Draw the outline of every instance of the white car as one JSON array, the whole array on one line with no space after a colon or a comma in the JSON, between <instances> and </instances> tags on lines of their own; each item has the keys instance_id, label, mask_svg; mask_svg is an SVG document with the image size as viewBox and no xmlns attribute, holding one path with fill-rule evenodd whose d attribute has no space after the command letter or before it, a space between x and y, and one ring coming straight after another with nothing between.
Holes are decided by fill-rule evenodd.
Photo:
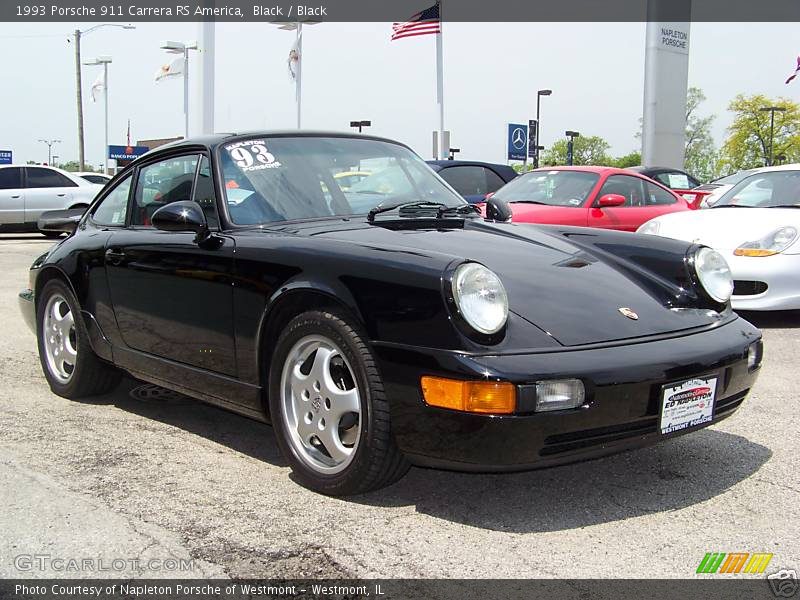
<instances>
[{"instance_id":1,"label":"white car","mask_svg":"<svg viewBox=\"0 0 800 600\"><path fill-rule=\"evenodd\" d=\"M750 175L760 171L760 169L750 169L744 170L696 187L693 191L712 192L703 198L700 204L700 208L708 208L714 205L725 193L742 180Z\"/></svg>"},{"instance_id":2,"label":"white car","mask_svg":"<svg viewBox=\"0 0 800 600\"><path fill-rule=\"evenodd\" d=\"M800 310L800 241L800 165L785 165L762 169L741 181L723 195L715 205L707 210L673 213L654 218L641 226L637 233L657 235L707 245L721 253L727 260L734 279L732 305L735 310Z\"/></svg>"},{"instance_id":3,"label":"white car","mask_svg":"<svg viewBox=\"0 0 800 600\"><path fill-rule=\"evenodd\" d=\"M91 183L71 173L53 167L38 165L1 165L0 170L0 232L38 232L37 222L42 213L51 210L86 208L104 186ZM50 232L42 232L46 235L54 237L61 234Z\"/></svg>"},{"instance_id":4,"label":"white car","mask_svg":"<svg viewBox=\"0 0 800 600\"><path fill-rule=\"evenodd\" d=\"M91 183L97 184L103 186L107 184L113 178L110 176L102 173L92 172L77 172L73 174L86 180Z\"/></svg>"}]
</instances>

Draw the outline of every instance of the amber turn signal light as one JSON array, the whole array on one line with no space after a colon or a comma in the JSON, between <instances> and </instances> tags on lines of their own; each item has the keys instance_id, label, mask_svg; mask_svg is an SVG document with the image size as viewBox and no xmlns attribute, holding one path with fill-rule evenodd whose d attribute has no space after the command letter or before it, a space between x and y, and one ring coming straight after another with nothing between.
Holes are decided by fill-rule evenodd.
<instances>
[{"instance_id":1,"label":"amber turn signal light","mask_svg":"<svg viewBox=\"0 0 800 600\"><path fill-rule=\"evenodd\" d=\"M428 376L423 376L420 381L425 401L428 405L460 411L487 414L510 414L514 412L516 405L516 389L514 385L506 382L464 381Z\"/></svg>"},{"instance_id":2,"label":"amber turn signal light","mask_svg":"<svg viewBox=\"0 0 800 600\"><path fill-rule=\"evenodd\" d=\"M777 252L773 250L766 249L752 248L738 248L734 251L734 255L739 256L760 257L764 257L771 256L777 254Z\"/></svg>"}]
</instances>

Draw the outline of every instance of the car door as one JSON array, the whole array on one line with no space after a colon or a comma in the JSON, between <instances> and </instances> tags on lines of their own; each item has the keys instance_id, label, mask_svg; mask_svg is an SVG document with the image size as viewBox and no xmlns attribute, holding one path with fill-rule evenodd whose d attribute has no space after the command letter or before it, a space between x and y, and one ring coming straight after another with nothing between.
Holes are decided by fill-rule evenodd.
<instances>
[{"instance_id":1,"label":"car door","mask_svg":"<svg viewBox=\"0 0 800 600\"><path fill-rule=\"evenodd\" d=\"M43 212L68 208L78 185L67 177L55 170L44 167L38 167L26 166L25 171L25 222L36 222Z\"/></svg>"},{"instance_id":2,"label":"car door","mask_svg":"<svg viewBox=\"0 0 800 600\"><path fill-rule=\"evenodd\" d=\"M627 231L635 231L639 225L647 220L644 204L645 191L644 186L644 179L629 175L614 174L607 177L603 184L595 196L589 211L588 220L588 226ZM625 197L625 203L620 206L599 208L598 199L607 194L615 194Z\"/></svg>"},{"instance_id":3,"label":"car door","mask_svg":"<svg viewBox=\"0 0 800 600\"><path fill-rule=\"evenodd\" d=\"M114 313L121 338L127 348L142 354L229 375L236 375L233 315L233 295L231 277L234 243L232 238L218 233L217 205L208 157L196 153L157 158L138 169L127 227L112 233L106 245L105 258L106 272ZM160 207L175 201L189 200L193 198L200 201L213 235L207 241L197 243L195 233L160 231L151 226L152 215ZM137 360L136 356L126 356L120 362Z\"/></svg>"},{"instance_id":4,"label":"car door","mask_svg":"<svg viewBox=\"0 0 800 600\"><path fill-rule=\"evenodd\" d=\"M483 202L488 191L487 186L486 168L475 165L456 165L454 166L446 166L439 171L439 175L470 203Z\"/></svg>"},{"instance_id":5,"label":"car door","mask_svg":"<svg viewBox=\"0 0 800 600\"><path fill-rule=\"evenodd\" d=\"M25 191L23 188L23 171L21 167L5 167L0 169L0 226L7 225L17 225L25 223L25 208L24 204L25 196Z\"/></svg>"}]
</instances>

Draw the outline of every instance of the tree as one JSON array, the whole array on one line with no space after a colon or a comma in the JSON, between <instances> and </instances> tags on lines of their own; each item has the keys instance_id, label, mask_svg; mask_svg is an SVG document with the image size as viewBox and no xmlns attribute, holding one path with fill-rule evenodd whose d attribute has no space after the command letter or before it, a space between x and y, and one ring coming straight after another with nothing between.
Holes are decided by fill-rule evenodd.
<instances>
[{"instance_id":1,"label":"tree","mask_svg":"<svg viewBox=\"0 0 800 600\"><path fill-rule=\"evenodd\" d=\"M641 152L637 151L633 151L626 155L613 159L610 165L615 167L622 168L626 168L641 165Z\"/></svg>"},{"instance_id":2,"label":"tree","mask_svg":"<svg viewBox=\"0 0 800 600\"><path fill-rule=\"evenodd\" d=\"M607 153L610 147L607 141L598 136L582 136L574 139L573 160L573 165L610 165L613 160ZM567 142L564 138L555 142L542 156L542 164L548 166L565 165L567 161Z\"/></svg>"},{"instance_id":3,"label":"tree","mask_svg":"<svg viewBox=\"0 0 800 600\"><path fill-rule=\"evenodd\" d=\"M760 109L771 106L785 108L784 112L776 112L774 116L774 142L773 157L786 156L785 162L800 162L800 105L786 98L771 99L761 95L746 96L739 94L731 102L728 109L734 113L734 122L728 129L729 135L721 150L720 164L723 172L730 173L744 169L760 167L768 164L770 151L770 113Z\"/></svg>"},{"instance_id":4,"label":"tree","mask_svg":"<svg viewBox=\"0 0 800 600\"><path fill-rule=\"evenodd\" d=\"M698 106L707 99L699 87L689 87L687 94L686 127L684 169L701 180L706 181L714 178L716 174L717 160L717 153L711 131L712 126L715 116L700 117L697 113Z\"/></svg>"},{"instance_id":5,"label":"tree","mask_svg":"<svg viewBox=\"0 0 800 600\"><path fill-rule=\"evenodd\" d=\"M78 161L67 161L69 162L59 164L58 167L64 170L72 172L76 172L80 170L80 166ZM95 170L89 165L85 165L87 170L91 171Z\"/></svg>"}]
</instances>

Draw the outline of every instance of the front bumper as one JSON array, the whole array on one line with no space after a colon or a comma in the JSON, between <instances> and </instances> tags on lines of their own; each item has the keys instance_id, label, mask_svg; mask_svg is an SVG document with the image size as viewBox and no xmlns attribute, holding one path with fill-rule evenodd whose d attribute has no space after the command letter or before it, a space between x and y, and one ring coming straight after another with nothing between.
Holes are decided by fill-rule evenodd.
<instances>
[{"instance_id":1,"label":"front bumper","mask_svg":"<svg viewBox=\"0 0 800 600\"><path fill-rule=\"evenodd\" d=\"M767 284L767 290L759 294L749 295L734 295L731 299L732 307L736 310L754 310L758 311L775 310L793 310L800 309L800 283L796 275L800 269L800 255L794 254L779 254L767 257L747 257L735 256L731 254L726 256L735 281L747 281L762 282Z\"/></svg>"},{"instance_id":2,"label":"front bumper","mask_svg":"<svg viewBox=\"0 0 800 600\"><path fill-rule=\"evenodd\" d=\"M747 368L748 347L760 340L761 332L741 318L710 330L668 339L601 347L565 348L545 353L483 356L374 343L391 408L392 426L398 446L414 464L470 471L503 471L522 470L582 460L650 444L713 424L735 412L757 379L758 369ZM422 398L419 380L422 375L469 379L498 379L526 386L538 380L556 378L580 378L588 391L586 404L581 408L563 411L496 416L465 413L428 406ZM718 376L718 386L712 423L665 435L660 434L659 419L662 385L708 374Z\"/></svg>"},{"instance_id":3,"label":"front bumper","mask_svg":"<svg viewBox=\"0 0 800 600\"><path fill-rule=\"evenodd\" d=\"M36 332L36 322L35 311L34 294L31 289L26 289L18 294L18 302L23 318L28 326L35 335Z\"/></svg>"}]
</instances>

